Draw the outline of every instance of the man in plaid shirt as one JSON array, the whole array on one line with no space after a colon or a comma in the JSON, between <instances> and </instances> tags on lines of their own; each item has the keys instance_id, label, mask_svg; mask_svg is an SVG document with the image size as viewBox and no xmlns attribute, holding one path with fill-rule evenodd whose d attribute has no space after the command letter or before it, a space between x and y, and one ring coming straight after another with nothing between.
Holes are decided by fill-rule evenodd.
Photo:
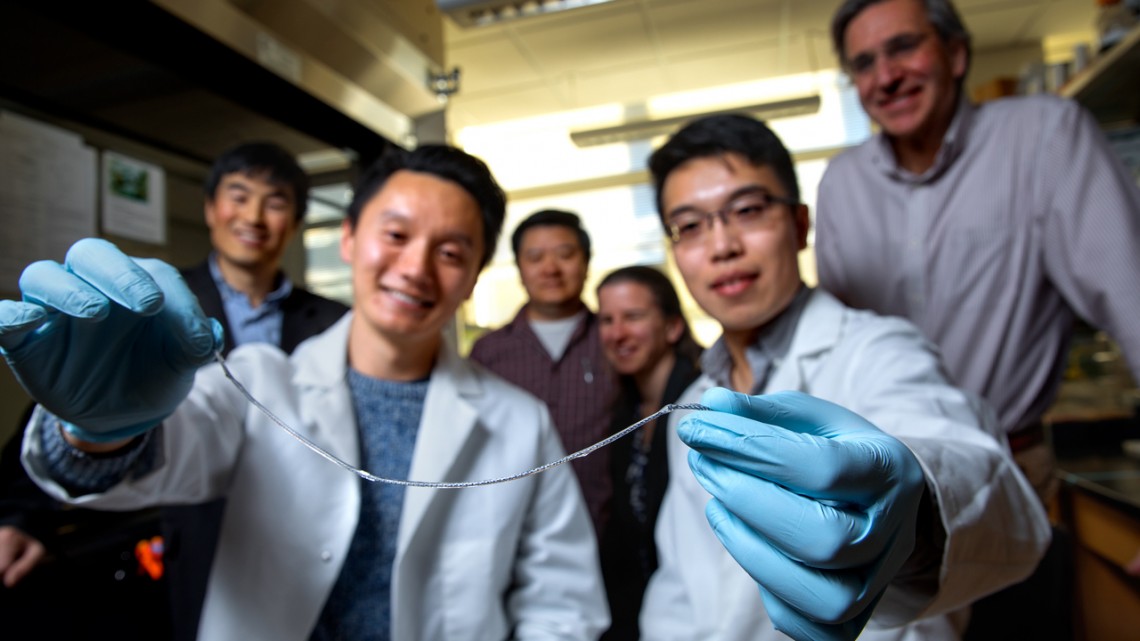
<instances>
[{"instance_id":1,"label":"man in plaid shirt","mask_svg":"<svg viewBox=\"0 0 1140 641\"><path fill-rule=\"evenodd\" d=\"M498 375L527 390L546 403L567 451L574 452L607 437L616 382L603 356L595 316L581 300L590 258L590 239L576 213L544 209L526 218L512 234L512 247L528 301L509 324L478 339L469 356ZM601 450L588 457L572 462L599 537L604 527L611 488L607 450Z\"/></svg>"}]
</instances>

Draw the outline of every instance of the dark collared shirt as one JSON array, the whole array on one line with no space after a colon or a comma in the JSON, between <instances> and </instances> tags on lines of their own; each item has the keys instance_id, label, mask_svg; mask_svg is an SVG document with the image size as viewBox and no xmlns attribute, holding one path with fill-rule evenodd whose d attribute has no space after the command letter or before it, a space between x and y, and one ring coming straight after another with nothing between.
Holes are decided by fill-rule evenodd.
<instances>
[{"instance_id":1,"label":"dark collared shirt","mask_svg":"<svg viewBox=\"0 0 1140 641\"><path fill-rule=\"evenodd\" d=\"M256 307L252 306L247 295L233 288L225 281L217 264L216 254L211 254L208 261L209 269L220 295L230 330L233 334L234 343L238 345L257 342L281 345L282 326L284 315L281 305L293 290L293 284L287 276L281 273L279 285L268 294L262 303Z\"/></svg>"},{"instance_id":2,"label":"dark collared shirt","mask_svg":"<svg viewBox=\"0 0 1140 641\"><path fill-rule=\"evenodd\" d=\"M530 327L524 307L509 324L480 338L473 347L470 357L494 373L528 391L546 404L567 452L575 452L606 438L610 425L610 409L616 394L616 380L603 356L595 314L586 311L562 355L556 362ZM606 522L605 510L612 490L610 479L608 450L602 449L587 457L570 462L578 478L595 527L599 535Z\"/></svg>"},{"instance_id":3,"label":"dark collared shirt","mask_svg":"<svg viewBox=\"0 0 1140 641\"><path fill-rule=\"evenodd\" d=\"M780 365L790 349L799 318L810 296L810 288L802 285L788 306L759 330L755 339L745 350L745 355L753 375L753 385L751 390L738 390L752 395L761 394L766 384L769 373ZM701 359L701 369L718 386L733 390L731 377L733 364L731 356L722 337L703 353Z\"/></svg>"}]
</instances>

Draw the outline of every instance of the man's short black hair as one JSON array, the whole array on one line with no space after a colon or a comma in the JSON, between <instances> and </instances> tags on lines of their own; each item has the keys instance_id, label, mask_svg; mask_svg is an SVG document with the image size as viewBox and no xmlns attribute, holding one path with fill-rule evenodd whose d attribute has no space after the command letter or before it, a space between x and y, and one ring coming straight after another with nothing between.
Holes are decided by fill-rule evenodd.
<instances>
[{"instance_id":1,"label":"man's short black hair","mask_svg":"<svg viewBox=\"0 0 1140 641\"><path fill-rule=\"evenodd\" d=\"M668 232L662 200L662 193L665 182L671 172L691 159L721 156L730 153L738 153L756 167L768 166L774 172L790 199L796 203L800 203L800 194L791 156L779 138L763 122L742 114L726 114L706 117L690 122L650 156L649 168L653 178L657 205L661 222Z\"/></svg>"},{"instance_id":2,"label":"man's short black hair","mask_svg":"<svg viewBox=\"0 0 1140 641\"><path fill-rule=\"evenodd\" d=\"M224 176L235 173L239 173L248 177L263 179L275 186L287 186L291 188L295 206L295 220L300 221L307 211L309 184L309 178L290 153L281 147L271 142L248 142L229 149L217 158L213 164L204 186L205 195L208 200L213 201L219 186Z\"/></svg>"},{"instance_id":3,"label":"man's short black hair","mask_svg":"<svg viewBox=\"0 0 1140 641\"><path fill-rule=\"evenodd\" d=\"M591 241L589 236L582 226L580 217L576 214L568 211L552 209L548 209L535 212L522 221L516 228L512 235L512 247L517 264L524 233L534 227L551 226L564 227L574 232L588 264L591 257Z\"/></svg>"},{"instance_id":4,"label":"man's short black hair","mask_svg":"<svg viewBox=\"0 0 1140 641\"><path fill-rule=\"evenodd\" d=\"M355 229L363 208L383 187L391 176L402 170L428 174L455 183L473 197L480 210L483 224L484 252L479 268L485 267L493 256L506 214L506 196L483 161L457 148L446 145L423 145L410 151L391 144L357 183L352 201L347 209L347 217L351 226Z\"/></svg>"}]
</instances>

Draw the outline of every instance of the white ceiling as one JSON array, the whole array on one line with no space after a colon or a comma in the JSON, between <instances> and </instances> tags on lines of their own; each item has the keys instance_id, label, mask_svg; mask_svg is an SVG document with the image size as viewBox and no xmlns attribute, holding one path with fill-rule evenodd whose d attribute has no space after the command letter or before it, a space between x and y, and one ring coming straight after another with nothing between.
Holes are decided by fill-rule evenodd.
<instances>
[{"instance_id":1,"label":"white ceiling","mask_svg":"<svg viewBox=\"0 0 1140 641\"><path fill-rule=\"evenodd\" d=\"M827 28L839 0L618 0L609 3L488 26L463 29L445 17L444 34L447 65L461 67L461 89L448 106L449 129L608 104L635 104L652 96L836 67ZM975 54L1016 47L1038 46L1045 36L1088 31L1094 22L1094 0L958 0L956 4L973 35Z\"/></svg>"}]
</instances>

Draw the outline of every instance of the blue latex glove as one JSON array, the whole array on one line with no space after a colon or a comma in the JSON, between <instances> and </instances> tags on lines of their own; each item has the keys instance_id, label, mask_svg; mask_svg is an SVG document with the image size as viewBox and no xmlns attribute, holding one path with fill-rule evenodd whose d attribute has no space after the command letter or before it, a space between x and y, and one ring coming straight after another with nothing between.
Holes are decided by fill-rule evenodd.
<instances>
[{"instance_id":1,"label":"blue latex glove","mask_svg":"<svg viewBox=\"0 0 1140 641\"><path fill-rule=\"evenodd\" d=\"M105 443L131 437L159 425L189 393L196 369L207 362L222 345L221 325L203 315L195 298L174 268L158 260L129 258L108 241L87 238L72 245L63 265L48 260L30 264L19 278L23 301L0 300L0 350L23 387L34 399L62 420L65 429L82 440Z\"/></svg>"},{"instance_id":2,"label":"blue latex glove","mask_svg":"<svg viewBox=\"0 0 1140 641\"><path fill-rule=\"evenodd\" d=\"M764 604L776 628L798 640L851 640L860 634L882 593L914 549L917 512L926 486L919 462L904 444L843 407L799 392L784 392L763 396L749 396L714 387L703 395L701 403L716 411L691 413L678 424L679 437L691 447L689 465L701 485L714 496L705 509L708 521L725 548L758 583Z\"/></svg>"}]
</instances>

